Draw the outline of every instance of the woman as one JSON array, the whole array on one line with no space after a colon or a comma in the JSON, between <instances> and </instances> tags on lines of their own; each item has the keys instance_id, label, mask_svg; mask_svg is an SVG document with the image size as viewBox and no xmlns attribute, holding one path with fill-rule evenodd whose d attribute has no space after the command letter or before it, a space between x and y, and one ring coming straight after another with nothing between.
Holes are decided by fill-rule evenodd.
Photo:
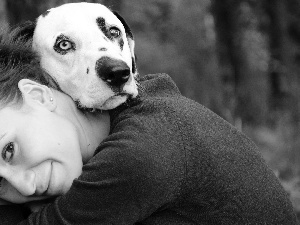
<instances>
[{"instance_id":1,"label":"woman","mask_svg":"<svg viewBox=\"0 0 300 225\"><path fill-rule=\"evenodd\" d=\"M1 186L1 196L4 200L15 203L27 202L30 195L30 200L45 198L45 195L52 196L63 194L68 190L74 179L81 175L82 164L88 161L93 155L95 150L100 143L109 133L109 116L107 112L88 113L79 111L70 97L61 92L55 82L36 65L37 62L33 53L29 51L26 43L18 42L11 43L3 40L0 51L2 67L1 68L1 105L0 120L1 132L0 137L2 156L0 168ZM21 161L22 167L18 166Z\"/></svg>"},{"instance_id":2,"label":"woman","mask_svg":"<svg viewBox=\"0 0 300 225\"><path fill-rule=\"evenodd\" d=\"M0 92L1 102L0 124L1 128L0 141L2 156L0 160L0 176L1 184L0 193L2 200L2 204L7 202L22 203L34 200L40 200L65 193L70 187L74 179L81 174L82 166L93 154L96 148L109 133L109 116L107 112L89 113L84 113L78 110L70 97L62 93L54 81L37 66L33 66L37 61L28 44L12 40L13 34L6 36L2 35L0 55L1 59L1 88Z\"/></svg>"},{"instance_id":3,"label":"woman","mask_svg":"<svg viewBox=\"0 0 300 225\"><path fill-rule=\"evenodd\" d=\"M140 97L112 111L93 114L80 112L70 98L60 91L55 84L37 65L29 49L10 43L6 53L2 55L5 67L1 73L0 91L0 145L1 149L0 174L2 178L0 192L0 197L5 200L16 203L42 199L59 195L52 204L48 204L39 211L30 215L22 224L188 224L297 224L291 203L279 182L257 152L255 145L246 137L226 122L204 107L182 96L170 78L165 75L149 75L140 80L141 88ZM2 206L1 213L2 219L13 223L10 215L4 215L12 210L17 214L21 208L12 206ZM9 45L5 44L0 48L2 52ZM81 159L84 164L81 176Z\"/></svg>"}]
</instances>

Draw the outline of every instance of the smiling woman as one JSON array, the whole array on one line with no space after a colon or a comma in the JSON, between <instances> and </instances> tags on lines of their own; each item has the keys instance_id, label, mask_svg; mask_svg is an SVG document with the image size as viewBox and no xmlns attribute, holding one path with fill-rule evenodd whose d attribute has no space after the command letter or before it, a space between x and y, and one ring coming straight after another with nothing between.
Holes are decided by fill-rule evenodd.
<instances>
[{"instance_id":1,"label":"smiling woman","mask_svg":"<svg viewBox=\"0 0 300 225\"><path fill-rule=\"evenodd\" d=\"M81 174L82 166L93 154L96 148L109 132L109 117L107 113L99 113L95 114L83 113L77 109L75 104L70 97L60 91L54 80L46 73L41 70L36 57L28 43L12 40L13 34L1 35L0 52L1 65L0 70L0 153L0 175L1 179L0 198L13 203L20 203L52 197L66 193L69 189L74 179Z\"/></svg>"}]
</instances>

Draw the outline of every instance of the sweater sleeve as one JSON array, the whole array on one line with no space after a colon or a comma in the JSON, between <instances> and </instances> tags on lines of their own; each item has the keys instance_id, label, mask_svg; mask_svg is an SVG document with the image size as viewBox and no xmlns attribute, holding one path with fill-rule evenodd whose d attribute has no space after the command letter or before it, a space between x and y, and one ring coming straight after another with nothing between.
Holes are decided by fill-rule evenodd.
<instances>
[{"instance_id":1,"label":"sweater sleeve","mask_svg":"<svg viewBox=\"0 0 300 225\"><path fill-rule=\"evenodd\" d=\"M18 223L25 219L28 212L22 205L1 205L0 208L0 224L3 225L13 225Z\"/></svg>"},{"instance_id":2,"label":"sweater sleeve","mask_svg":"<svg viewBox=\"0 0 300 225\"><path fill-rule=\"evenodd\" d=\"M105 140L99 147L97 153L88 164L83 167L83 173L73 184L69 192L63 196L57 198L54 204L49 204L37 213L32 214L27 221L25 221L21 224L97 224L133 224L146 218L159 208L164 206L175 198L179 192L182 173L183 161L179 152L168 151L174 143L156 127L151 128L151 124L145 131L144 126L139 126L140 122L129 119L125 120L118 125L122 127L126 124L126 132L118 129Z\"/></svg>"}]
</instances>

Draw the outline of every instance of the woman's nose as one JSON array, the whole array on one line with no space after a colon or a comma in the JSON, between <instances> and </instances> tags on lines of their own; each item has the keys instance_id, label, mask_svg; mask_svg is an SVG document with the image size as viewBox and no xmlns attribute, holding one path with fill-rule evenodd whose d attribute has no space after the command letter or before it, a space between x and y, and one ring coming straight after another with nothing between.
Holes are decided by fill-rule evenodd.
<instances>
[{"instance_id":1,"label":"woman's nose","mask_svg":"<svg viewBox=\"0 0 300 225\"><path fill-rule=\"evenodd\" d=\"M31 170L24 170L26 171L20 170L22 171L14 171L14 173L7 177L5 177L6 181L10 183L11 187L12 186L24 196L29 196L34 194L36 190L35 177L35 173Z\"/></svg>"}]
</instances>

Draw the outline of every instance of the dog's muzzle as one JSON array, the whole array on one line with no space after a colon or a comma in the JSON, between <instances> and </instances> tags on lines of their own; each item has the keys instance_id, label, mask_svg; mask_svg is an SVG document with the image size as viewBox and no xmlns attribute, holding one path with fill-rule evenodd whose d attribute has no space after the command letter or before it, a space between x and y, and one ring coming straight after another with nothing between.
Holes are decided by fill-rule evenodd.
<instances>
[{"instance_id":1,"label":"dog's muzzle","mask_svg":"<svg viewBox=\"0 0 300 225\"><path fill-rule=\"evenodd\" d=\"M130 77L130 69L126 63L124 61L116 59L113 59L109 57L103 57L96 61L96 72L98 76L99 77L104 81L111 86L115 87L119 87L127 82Z\"/></svg>"}]
</instances>

